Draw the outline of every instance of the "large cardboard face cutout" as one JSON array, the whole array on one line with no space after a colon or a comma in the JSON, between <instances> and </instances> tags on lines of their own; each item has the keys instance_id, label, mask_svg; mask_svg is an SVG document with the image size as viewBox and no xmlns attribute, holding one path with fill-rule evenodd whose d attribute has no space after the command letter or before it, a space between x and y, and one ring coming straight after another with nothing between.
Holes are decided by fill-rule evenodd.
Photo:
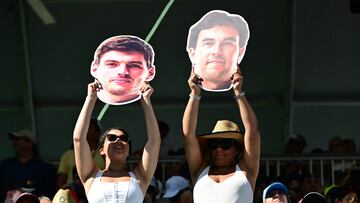
<instances>
[{"instance_id":1,"label":"large cardboard face cutout","mask_svg":"<svg viewBox=\"0 0 360 203\"><path fill-rule=\"evenodd\" d=\"M231 77L237 71L237 66L241 61L244 55L249 37L249 30L248 25L244 18L238 15L230 14L227 12L219 10L213 10L204 15L199 21L190 27L187 42L187 51L194 68L194 72L202 79L202 89L209 91L226 91L232 88Z\"/></svg>"},{"instance_id":2,"label":"large cardboard face cutout","mask_svg":"<svg viewBox=\"0 0 360 203\"><path fill-rule=\"evenodd\" d=\"M128 35L123 35L119 36L115 36L107 39L101 43L95 52L90 71L92 76L100 82L103 88L97 93L98 98L105 103L115 105L121 105L130 103L140 99L141 97L141 88L147 81L151 81L155 76L154 55L154 51L150 44L137 37Z\"/></svg>"}]
</instances>

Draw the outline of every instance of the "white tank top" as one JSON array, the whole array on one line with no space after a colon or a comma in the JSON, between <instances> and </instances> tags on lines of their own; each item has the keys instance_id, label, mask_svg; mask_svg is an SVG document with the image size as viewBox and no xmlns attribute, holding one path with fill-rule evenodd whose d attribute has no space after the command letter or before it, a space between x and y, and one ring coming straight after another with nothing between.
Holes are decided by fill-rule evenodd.
<instances>
[{"instance_id":1,"label":"white tank top","mask_svg":"<svg viewBox=\"0 0 360 203\"><path fill-rule=\"evenodd\" d=\"M91 203L143 203L144 195L141 189L137 179L133 172L129 172L130 177L130 181L112 182L101 182L100 180L104 171L99 170L96 174L95 178L91 186L87 195L88 202Z\"/></svg>"},{"instance_id":2,"label":"white tank top","mask_svg":"<svg viewBox=\"0 0 360 203\"><path fill-rule=\"evenodd\" d=\"M194 199L194 203L205 203L203 202L210 203L253 203L253 191L249 182L243 172L241 171L239 166L237 164L235 174L224 181L220 183L216 182L207 175L211 166L207 166L202 172L198 178L193 191Z\"/></svg>"}]
</instances>

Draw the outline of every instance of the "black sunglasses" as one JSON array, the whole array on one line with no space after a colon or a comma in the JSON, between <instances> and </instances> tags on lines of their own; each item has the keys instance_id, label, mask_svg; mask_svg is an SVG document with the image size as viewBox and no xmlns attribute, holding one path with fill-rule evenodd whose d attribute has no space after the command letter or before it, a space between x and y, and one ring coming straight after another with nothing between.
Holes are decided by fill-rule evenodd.
<instances>
[{"instance_id":1,"label":"black sunglasses","mask_svg":"<svg viewBox=\"0 0 360 203\"><path fill-rule=\"evenodd\" d=\"M107 134L106 137L109 142L114 142L118 139L123 142L124 142L128 143L130 139L131 138L127 135L121 135L119 136L115 134Z\"/></svg>"},{"instance_id":2,"label":"black sunglasses","mask_svg":"<svg viewBox=\"0 0 360 203\"><path fill-rule=\"evenodd\" d=\"M208 147L212 150L214 150L220 147L222 149L227 150L231 148L235 142L235 140L231 139L208 139L207 144L208 142Z\"/></svg>"}]
</instances>

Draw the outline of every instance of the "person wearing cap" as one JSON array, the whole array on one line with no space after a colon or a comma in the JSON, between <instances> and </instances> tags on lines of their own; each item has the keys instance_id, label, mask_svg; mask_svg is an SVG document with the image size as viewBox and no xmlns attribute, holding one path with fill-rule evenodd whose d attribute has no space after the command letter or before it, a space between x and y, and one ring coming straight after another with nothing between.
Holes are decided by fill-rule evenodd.
<instances>
[{"instance_id":1,"label":"person wearing cap","mask_svg":"<svg viewBox=\"0 0 360 203\"><path fill-rule=\"evenodd\" d=\"M253 200L253 193L259 169L260 151L260 133L256 116L252 108L248 102L242 89L243 79L239 66L237 72L233 75L232 80L235 100L240 112L240 117L245 128L245 134L241 133L238 126L233 122L226 120L222 120L218 121L212 133L202 136L196 136L196 129L201 90L199 86L201 79L197 77L193 70L188 82L191 92L189 98L183 117L183 129L185 152L188 163L191 176L194 186L194 202L232 202L251 203ZM209 156L208 160L205 155Z\"/></svg>"},{"instance_id":2,"label":"person wearing cap","mask_svg":"<svg viewBox=\"0 0 360 203\"><path fill-rule=\"evenodd\" d=\"M73 138L76 166L79 178L83 184L89 203L112 202L121 202L142 203L147 189L155 172L157 165L161 140L156 118L152 106L150 98L153 92L153 88L149 84L145 84L140 88L141 92L141 97L140 102L143 108L147 133L147 140L144 147L144 151L141 160L134 168L129 171L128 167L127 159L131 152L131 140L129 135L124 129L117 127L110 128L100 137L99 146L99 151L105 161L105 168L102 170L97 167L92 158L92 154L86 138L93 109L97 100L97 93L100 89L100 85L98 81L88 84L87 95L74 129Z\"/></svg>"},{"instance_id":3,"label":"person wearing cap","mask_svg":"<svg viewBox=\"0 0 360 203\"><path fill-rule=\"evenodd\" d=\"M31 131L27 129L9 133L8 135L13 147L15 154L15 156L6 159L0 162L0 202L3 202L7 192L16 189L23 189L26 191L33 192L39 195L52 196L56 190L55 184L56 172L56 168L52 164L46 163L42 160L39 154L37 144L37 140L35 134Z\"/></svg>"},{"instance_id":4,"label":"person wearing cap","mask_svg":"<svg viewBox=\"0 0 360 203\"><path fill-rule=\"evenodd\" d=\"M31 193L23 193L21 194L16 198L14 203L40 203L40 202L39 198L35 195Z\"/></svg>"},{"instance_id":5,"label":"person wearing cap","mask_svg":"<svg viewBox=\"0 0 360 203\"><path fill-rule=\"evenodd\" d=\"M155 176L153 176L149 186L147 189L144 200L144 203L155 202L161 197L162 193L162 184L160 180L157 180Z\"/></svg>"},{"instance_id":6,"label":"person wearing cap","mask_svg":"<svg viewBox=\"0 0 360 203\"><path fill-rule=\"evenodd\" d=\"M347 185L335 186L337 185L332 185L330 189L325 193L325 197L327 200L327 202L340 203L355 203L359 202L357 195L356 189L353 189L351 186Z\"/></svg>"},{"instance_id":7,"label":"person wearing cap","mask_svg":"<svg viewBox=\"0 0 360 203\"><path fill-rule=\"evenodd\" d=\"M306 194L298 203L326 203L326 201L325 197L321 194L317 192L310 192Z\"/></svg>"},{"instance_id":8,"label":"person wearing cap","mask_svg":"<svg viewBox=\"0 0 360 203\"><path fill-rule=\"evenodd\" d=\"M298 154L303 153L304 149L307 145L306 140L303 135L299 134L293 134L288 137L285 147L285 153L288 154Z\"/></svg>"},{"instance_id":9,"label":"person wearing cap","mask_svg":"<svg viewBox=\"0 0 360 203\"><path fill-rule=\"evenodd\" d=\"M270 203L274 202L281 203L288 203L287 195L288 191L288 188L283 184L279 182L274 182L264 189L263 194L263 203Z\"/></svg>"},{"instance_id":10,"label":"person wearing cap","mask_svg":"<svg viewBox=\"0 0 360 203\"><path fill-rule=\"evenodd\" d=\"M319 177L313 174L308 173L304 173L301 175L300 184L300 196L302 196L309 193L310 192L319 192L323 191L323 190Z\"/></svg>"},{"instance_id":11,"label":"person wearing cap","mask_svg":"<svg viewBox=\"0 0 360 203\"><path fill-rule=\"evenodd\" d=\"M171 203L191 203L193 202L191 186L188 180L181 176L172 176L166 181L165 188L165 193L162 198L166 198L169 199Z\"/></svg>"}]
</instances>

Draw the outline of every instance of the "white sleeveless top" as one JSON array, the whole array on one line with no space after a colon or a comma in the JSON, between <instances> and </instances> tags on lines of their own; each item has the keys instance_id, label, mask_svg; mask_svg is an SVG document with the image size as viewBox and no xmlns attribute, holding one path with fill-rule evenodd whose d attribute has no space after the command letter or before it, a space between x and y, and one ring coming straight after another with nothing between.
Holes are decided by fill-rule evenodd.
<instances>
[{"instance_id":1,"label":"white sleeveless top","mask_svg":"<svg viewBox=\"0 0 360 203\"><path fill-rule=\"evenodd\" d=\"M133 172L129 172L130 177L130 181L112 182L104 182L100 181L101 177L102 177L103 171L99 170L96 175L91 186L87 195L88 202L91 203L143 203L144 195L141 189L137 179Z\"/></svg>"},{"instance_id":2,"label":"white sleeveless top","mask_svg":"<svg viewBox=\"0 0 360 203\"><path fill-rule=\"evenodd\" d=\"M233 176L230 177L220 183L216 182L207 175L211 166L207 166L202 172L198 178L195 184L193 192L194 198L194 203L253 203L253 191L249 182L244 174L240 169L240 167L236 164L236 170Z\"/></svg>"}]
</instances>

